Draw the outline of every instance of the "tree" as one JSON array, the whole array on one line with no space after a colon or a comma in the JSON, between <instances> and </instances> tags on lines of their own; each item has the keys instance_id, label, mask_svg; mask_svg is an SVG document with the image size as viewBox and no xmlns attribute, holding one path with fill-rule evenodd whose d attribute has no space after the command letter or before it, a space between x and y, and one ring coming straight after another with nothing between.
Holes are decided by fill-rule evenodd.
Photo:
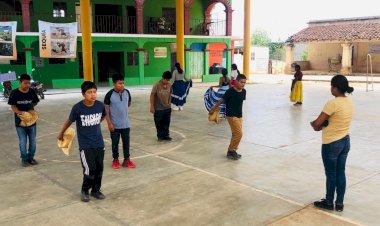
<instances>
[{"instance_id":1,"label":"tree","mask_svg":"<svg viewBox=\"0 0 380 226\"><path fill-rule=\"evenodd\" d=\"M251 36L251 45L260 46L264 46L268 47L271 42L271 38L270 40L268 33L266 31L259 29L258 29L254 31Z\"/></svg>"},{"instance_id":2,"label":"tree","mask_svg":"<svg viewBox=\"0 0 380 226\"><path fill-rule=\"evenodd\" d=\"M282 42L272 42L270 43L269 44L269 55L270 59L277 60L283 60L285 56L285 50L284 45L286 45Z\"/></svg>"}]
</instances>

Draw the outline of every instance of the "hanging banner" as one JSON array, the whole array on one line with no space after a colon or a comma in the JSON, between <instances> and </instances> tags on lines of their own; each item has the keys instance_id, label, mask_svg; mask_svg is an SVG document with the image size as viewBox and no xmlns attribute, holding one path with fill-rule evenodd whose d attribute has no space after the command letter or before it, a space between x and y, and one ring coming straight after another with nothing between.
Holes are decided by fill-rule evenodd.
<instances>
[{"instance_id":1,"label":"hanging banner","mask_svg":"<svg viewBox=\"0 0 380 226\"><path fill-rule=\"evenodd\" d=\"M17 22L0 22L0 60L15 60L17 59L16 40L16 36Z\"/></svg>"},{"instance_id":2,"label":"hanging banner","mask_svg":"<svg viewBox=\"0 0 380 226\"><path fill-rule=\"evenodd\" d=\"M71 23L51 23L42 21L38 21L39 27L39 40L40 58L76 58L77 36L77 22Z\"/></svg>"}]
</instances>

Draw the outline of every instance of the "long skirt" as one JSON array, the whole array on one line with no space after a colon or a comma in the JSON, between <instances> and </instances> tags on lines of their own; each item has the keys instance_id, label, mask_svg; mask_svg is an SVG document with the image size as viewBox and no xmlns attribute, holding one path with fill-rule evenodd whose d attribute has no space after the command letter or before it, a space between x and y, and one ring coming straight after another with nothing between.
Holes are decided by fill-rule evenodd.
<instances>
[{"instance_id":1,"label":"long skirt","mask_svg":"<svg viewBox=\"0 0 380 226\"><path fill-rule=\"evenodd\" d=\"M204 103L207 111L211 111L210 110L223 96L228 88L228 85L227 85L219 88L218 91L215 91L211 89L208 89L204 95ZM224 118L226 113L226 107L224 103L219 106L220 112L220 117Z\"/></svg>"},{"instance_id":2,"label":"long skirt","mask_svg":"<svg viewBox=\"0 0 380 226\"><path fill-rule=\"evenodd\" d=\"M291 91L290 96L290 101L293 102L302 102L303 100L303 92L302 81L296 81Z\"/></svg>"},{"instance_id":3,"label":"long skirt","mask_svg":"<svg viewBox=\"0 0 380 226\"><path fill-rule=\"evenodd\" d=\"M192 81L184 81L178 80L173 83L172 88L171 100L172 104L176 105L177 106L183 106L186 102L186 97L187 97L189 93L190 87L192 87Z\"/></svg>"}]
</instances>

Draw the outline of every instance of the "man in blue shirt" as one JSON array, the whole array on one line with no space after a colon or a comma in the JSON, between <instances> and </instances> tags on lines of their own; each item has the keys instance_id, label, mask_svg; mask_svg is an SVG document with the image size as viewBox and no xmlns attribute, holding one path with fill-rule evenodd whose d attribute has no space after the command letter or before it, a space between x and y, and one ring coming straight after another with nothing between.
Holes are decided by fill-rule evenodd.
<instances>
[{"instance_id":1,"label":"man in blue shirt","mask_svg":"<svg viewBox=\"0 0 380 226\"><path fill-rule=\"evenodd\" d=\"M84 174L81 193L81 201L86 202L90 201L89 192L91 188L91 195L97 199L103 199L105 198L104 194L100 191L103 171L104 149L104 143L101 131L101 126L100 124L106 116L104 104L96 100L97 96L97 86L92 82L86 81L82 83L81 88L84 99L73 106L68 120L64 124L62 129L57 138L62 141L63 135L67 128L74 122L76 122L77 133L79 146L80 156Z\"/></svg>"},{"instance_id":2,"label":"man in blue shirt","mask_svg":"<svg viewBox=\"0 0 380 226\"><path fill-rule=\"evenodd\" d=\"M114 74L112 77L114 87L107 93L104 100L105 108L107 112L106 118L112 142L112 149L113 159L112 168L116 169L120 168L118 145L121 137L123 145L123 152L124 160L122 164L123 167L134 168L137 166L130 160L130 128L128 116L128 110L131 105L131 96L129 91L124 88L124 76L120 74Z\"/></svg>"}]
</instances>

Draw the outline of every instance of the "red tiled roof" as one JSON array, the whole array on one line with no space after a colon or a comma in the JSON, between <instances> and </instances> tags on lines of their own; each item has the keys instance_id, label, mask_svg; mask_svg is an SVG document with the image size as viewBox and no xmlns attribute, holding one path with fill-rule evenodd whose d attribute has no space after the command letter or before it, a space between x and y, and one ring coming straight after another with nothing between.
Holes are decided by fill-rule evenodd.
<instances>
[{"instance_id":1,"label":"red tiled roof","mask_svg":"<svg viewBox=\"0 0 380 226\"><path fill-rule=\"evenodd\" d=\"M356 23L348 24L350 23L342 24L314 25L304 29L288 38L287 42L299 42L322 41L341 41L348 40L352 41L357 40L363 40L380 39L380 23L373 22L375 23Z\"/></svg>"}]
</instances>

